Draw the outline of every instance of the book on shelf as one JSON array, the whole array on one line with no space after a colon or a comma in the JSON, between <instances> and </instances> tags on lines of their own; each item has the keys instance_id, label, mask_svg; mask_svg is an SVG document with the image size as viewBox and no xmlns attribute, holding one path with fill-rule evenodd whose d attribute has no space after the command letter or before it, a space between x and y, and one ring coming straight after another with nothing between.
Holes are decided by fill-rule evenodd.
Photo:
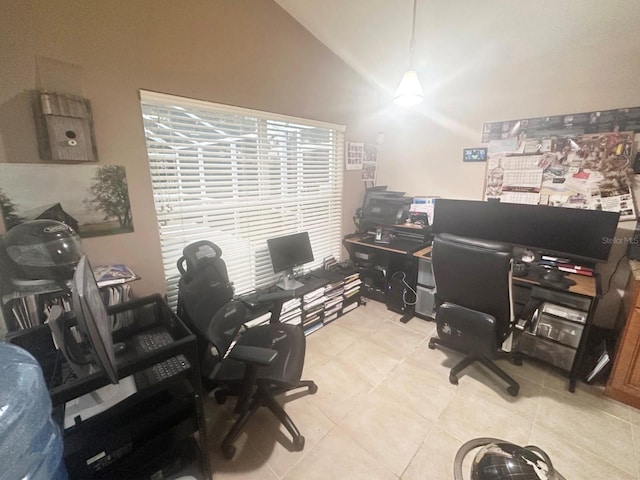
<instances>
[{"instance_id":1,"label":"book on shelf","mask_svg":"<svg viewBox=\"0 0 640 480\"><path fill-rule=\"evenodd\" d=\"M303 323L303 328L305 336L306 336L323 327L324 325L322 319L317 319L315 322L306 324Z\"/></svg>"},{"instance_id":2,"label":"book on shelf","mask_svg":"<svg viewBox=\"0 0 640 480\"><path fill-rule=\"evenodd\" d=\"M252 328L261 325L269 323L272 314L271 312L267 312L253 319L249 320L246 322L244 324L246 328Z\"/></svg>"},{"instance_id":3,"label":"book on shelf","mask_svg":"<svg viewBox=\"0 0 640 480\"><path fill-rule=\"evenodd\" d=\"M334 320L338 317L338 313L337 311L327 315L324 319L324 324L328 323Z\"/></svg>"},{"instance_id":4,"label":"book on shelf","mask_svg":"<svg viewBox=\"0 0 640 480\"><path fill-rule=\"evenodd\" d=\"M110 265L101 265L94 267L94 276L99 287L124 283L141 278L130 269L130 268L123 264L112 264Z\"/></svg>"},{"instance_id":5,"label":"book on shelf","mask_svg":"<svg viewBox=\"0 0 640 480\"><path fill-rule=\"evenodd\" d=\"M352 303L347 305L343 307L342 312L344 314L345 314L354 309L358 307L358 302L354 302Z\"/></svg>"}]
</instances>

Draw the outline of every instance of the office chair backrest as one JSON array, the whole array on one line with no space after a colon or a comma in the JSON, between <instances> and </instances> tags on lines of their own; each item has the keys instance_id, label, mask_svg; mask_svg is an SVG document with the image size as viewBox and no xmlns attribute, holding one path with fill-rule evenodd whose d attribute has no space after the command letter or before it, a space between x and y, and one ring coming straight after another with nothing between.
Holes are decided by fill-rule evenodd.
<instances>
[{"instance_id":1,"label":"office chair backrest","mask_svg":"<svg viewBox=\"0 0 640 480\"><path fill-rule=\"evenodd\" d=\"M231 301L218 310L210 322L206 331L206 335L208 339L218 352L220 360L226 355L243 330L244 323L247 321L248 315L245 305L239 301Z\"/></svg>"},{"instance_id":2,"label":"office chair backrest","mask_svg":"<svg viewBox=\"0 0 640 480\"><path fill-rule=\"evenodd\" d=\"M432 262L436 287L436 300L438 305L447 302L491 315L495 317L499 340L503 341L508 334L512 318L511 293L511 263L512 249L511 245L497 242L473 239L443 233L435 236L433 243Z\"/></svg>"},{"instance_id":3,"label":"office chair backrest","mask_svg":"<svg viewBox=\"0 0 640 480\"><path fill-rule=\"evenodd\" d=\"M212 319L218 310L232 300L234 292L233 285L229 280L225 263L221 256L221 249L213 243L208 241L199 241L184 247L183 256L177 261L177 267L181 274L178 286L178 297L177 314L190 328L198 339L198 347L201 354L207 349L206 333Z\"/></svg>"}]
</instances>

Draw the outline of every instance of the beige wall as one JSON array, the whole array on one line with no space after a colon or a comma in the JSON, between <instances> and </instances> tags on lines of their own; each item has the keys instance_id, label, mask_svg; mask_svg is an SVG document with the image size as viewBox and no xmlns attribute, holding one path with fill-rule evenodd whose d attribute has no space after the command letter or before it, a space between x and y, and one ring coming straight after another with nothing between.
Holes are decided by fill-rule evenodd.
<instances>
[{"instance_id":1,"label":"beige wall","mask_svg":"<svg viewBox=\"0 0 640 480\"><path fill-rule=\"evenodd\" d=\"M40 162L29 100L30 91L39 88L82 95L92 102L99 163L125 165L127 173L135 233L84 239L83 246L93 263L123 262L128 264L144 278L134 288L138 295L164 291L164 277L140 112L138 90L145 89L347 125L347 139L368 141L367 132L359 131L355 121L364 109L370 110L376 97L362 79L270 0L191 0L184 2L137 0L65 0L16 2L0 0L0 35L0 162ZM351 231L351 215L360 201L362 184L354 173L345 176L345 229Z\"/></svg>"},{"instance_id":2,"label":"beige wall","mask_svg":"<svg viewBox=\"0 0 640 480\"><path fill-rule=\"evenodd\" d=\"M640 61L640 31L634 23L640 13L640 2L603 2L570 0L572 5L538 25L530 24L524 10L520 22L504 22L497 10L506 6L503 2L468 4L463 15L454 1L431 5L430 25L420 26L430 35L417 46L418 67L428 96L424 104L413 110L394 109L388 89L373 90L271 0L189 0L185 2L138 0L34 0L23 2L0 0L0 162L39 162L28 92L37 87L57 88L62 85L92 101L100 163L125 164L129 181L135 233L84 240L85 249L94 262L126 262L145 278L135 286L139 294L165 290L138 99L140 88L347 125L348 140L375 142L378 132L384 132L384 142L379 149L378 183L412 194L474 199L482 197L484 164L461 162L461 148L480 145L480 132L484 122L640 105ZM350 219L363 194L357 172L345 172L344 233L354 230ZM583 31L584 19L598 19L610 7L621 11L616 26ZM382 72L406 60L386 59L374 50L371 55ZM618 303L608 300L600 316L605 325L615 316ZM602 273L605 281L613 268L611 261ZM616 263L621 249L611 259Z\"/></svg>"}]
</instances>

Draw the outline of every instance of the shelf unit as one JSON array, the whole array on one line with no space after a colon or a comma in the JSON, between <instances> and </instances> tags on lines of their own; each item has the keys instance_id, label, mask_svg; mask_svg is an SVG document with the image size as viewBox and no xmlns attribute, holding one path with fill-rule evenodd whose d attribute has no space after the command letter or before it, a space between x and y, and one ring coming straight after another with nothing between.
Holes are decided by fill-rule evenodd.
<instances>
[{"instance_id":1,"label":"shelf unit","mask_svg":"<svg viewBox=\"0 0 640 480\"><path fill-rule=\"evenodd\" d=\"M46 320L46 312L49 306L56 304L61 305L65 311L71 311L70 300L71 283L69 281L64 287L53 282L45 283L39 285L14 287L9 292L2 295L1 300L1 306L2 314L0 318L4 319L4 324L0 326L0 338L4 337L3 331L7 334L20 330L31 328L43 324ZM131 300L131 288L128 282L100 287L105 305L114 305ZM114 327L119 327L127 323L126 318L128 314L124 313L116 315L112 319Z\"/></svg>"},{"instance_id":2,"label":"shelf unit","mask_svg":"<svg viewBox=\"0 0 640 480\"><path fill-rule=\"evenodd\" d=\"M277 320L302 325L306 336L321 328L326 324L347 313L360 305L361 282L359 272L355 267L329 270L318 269L296 279L304 285L297 289L295 298L282 303L277 316ZM254 313L250 322L252 326L270 322L271 313L265 313L263 308Z\"/></svg>"},{"instance_id":3,"label":"shelf unit","mask_svg":"<svg viewBox=\"0 0 640 480\"><path fill-rule=\"evenodd\" d=\"M210 469L200 373L195 337L170 309L159 295L154 295L109 308L111 314L130 311L135 319L131 326L113 333L113 342L123 342L127 345L123 353L116 357L118 377L121 381L133 375L137 387L135 393L101 413L89 418L81 418L73 425L63 430L65 446L64 459L71 479L162 479L179 467L193 470L194 465L182 465L182 459L191 455L204 479L210 477ZM61 353L55 349L47 325L13 333L7 339L31 352L41 364L48 385L56 419L63 425L65 403L109 385L109 381L101 369L84 376L74 378ZM174 342L147 353L138 354L132 344L133 336L162 325L170 334ZM181 354L188 360L189 368L159 382L144 381L144 370Z\"/></svg>"}]
</instances>

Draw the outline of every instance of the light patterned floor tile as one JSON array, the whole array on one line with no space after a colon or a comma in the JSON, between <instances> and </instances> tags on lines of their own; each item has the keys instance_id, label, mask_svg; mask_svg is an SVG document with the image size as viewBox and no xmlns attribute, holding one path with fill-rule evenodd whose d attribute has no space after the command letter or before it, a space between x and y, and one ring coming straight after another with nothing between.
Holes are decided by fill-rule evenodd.
<instances>
[{"instance_id":1,"label":"light patterned floor tile","mask_svg":"<svg viewBox=\"0 0 640 480\"><path fill-rule=\"evenodd\" d=\"M289 400L285 406L307 441L303 452L288 451L288 435L267 410L259 413L249 424L237 442L237 455L231 462L221 457L218 445L232 421L233 398L222 407L207 399L206 410L215 479L307 480L333 478L396 480L452 480L454 455L463 443L473 438L491 436L521 445L536 444L548 452L558 469L567 479L600 478L620 480L640 480L637 463L640 456L640 411L602 396L602 387L578 383L574 394L569 393L566 374L543 363L525 359L522 367L503 361L497 363L520 383L520 395L515 399L507 393L503 382L481 366L473 365L461 375L458 386L449 384L449 371L463 356L457 352L440 347L428 349L428 339L434 332L435 323L413 318L406 325L399 322L400 314L389 311L383 303L372 301L308 336L304 377L317 381L318 394ZM471 462L470 454L465 460L466 472Z\"/></svg>"},{"instance_id":2,"label":"light patterned floor tile","mask_svg":"<svg viewBox=\"0 0 640 480\"><path fill-rule=\"evenodd\" d=\"M380 390L375 390L360 402L338 425L348 433L360 445L398 476L402 473L434 424L427 420L403 404L388 396Z\"/></svg>"}]
</instances>

